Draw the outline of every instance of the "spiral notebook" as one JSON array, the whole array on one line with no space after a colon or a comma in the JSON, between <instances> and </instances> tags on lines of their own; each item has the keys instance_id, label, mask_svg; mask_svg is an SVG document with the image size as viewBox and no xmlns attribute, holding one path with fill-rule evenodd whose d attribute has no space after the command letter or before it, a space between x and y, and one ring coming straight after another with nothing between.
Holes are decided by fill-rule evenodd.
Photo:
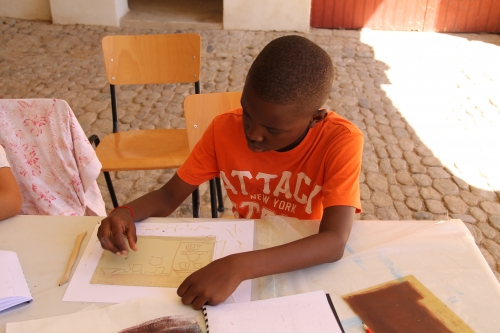
<instances>
[{"instance_id":1,"label":"spiral notebook","mask_svg":"<svg viewBox=\"0 0 500 333\"><path fill-rule=\"evenodd\" d=\"M0 315L6 312L21 308L31 303L33 299L17 255L15 252L7 251L0 251Z\"/></svg>"},{"instance_id":2,"label":"spiral notebook","mask_svg":"<svg viewBox=\"0 0 500 333\"><path fill-rule=\"evenodd\" d=\"M264 332L283 333L287 332L304 333L312 332L319 333L344 333L343 329L330 297L322 291L316 291L307 293L249 302L226 304L215 306L204 306L203 311L205 318L207 333L229 333Z\"/></svg>"}]
</instances>

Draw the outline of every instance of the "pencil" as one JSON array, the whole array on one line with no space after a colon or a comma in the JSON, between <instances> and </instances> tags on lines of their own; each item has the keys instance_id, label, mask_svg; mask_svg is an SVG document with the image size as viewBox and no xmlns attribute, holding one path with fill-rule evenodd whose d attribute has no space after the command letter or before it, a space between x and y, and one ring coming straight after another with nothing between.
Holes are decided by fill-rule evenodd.
<instances>
[{"instance_id":1,"label":"pencil","mask_svg":"<svg viewBox=\"0 0 500 333\"><path fill-rule=\"evenodd\" d=\"M365 324L363 322L363 326L366 332L367 333L373 333L369 327Z\"/></svg>"},{"instance_id":2,"label":"pencil","mask_svg":"<svg viewBox=\"0 0 500 333\"><path fill-rule=\"evenodd\" d=\"M73 266L79 251L81 244L87 233L86 230L85 232L78 235L72 252L67 266L64 275L59 283L59 287L60 286L67 282L68 278Z\"/></svg>"}]
</instances>

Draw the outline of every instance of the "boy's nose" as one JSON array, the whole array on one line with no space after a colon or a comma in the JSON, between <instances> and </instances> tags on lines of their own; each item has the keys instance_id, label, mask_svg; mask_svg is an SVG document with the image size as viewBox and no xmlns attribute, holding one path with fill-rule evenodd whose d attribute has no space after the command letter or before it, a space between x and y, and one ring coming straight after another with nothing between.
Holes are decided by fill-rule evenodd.
<instances>
[{"instance_id":1,"label":"boy's nose","mask_svg":"<svg viewBox=\"0 0 500 333\"><path fill-rule=\"evenodd\" d=\"M262 142L263 140L263 130L265 129L257 124L255 125L249 126L246 132L248 138L253 141L258 142Z\"/></svg>"}]
</instances>

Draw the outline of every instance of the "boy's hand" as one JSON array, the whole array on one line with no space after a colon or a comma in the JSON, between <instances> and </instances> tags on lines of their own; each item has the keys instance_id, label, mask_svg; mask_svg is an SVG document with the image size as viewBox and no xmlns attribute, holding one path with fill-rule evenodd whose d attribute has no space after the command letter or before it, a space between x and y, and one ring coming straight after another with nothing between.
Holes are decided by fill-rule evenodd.
<instances>
[{"instance_id":1,"label":"boy's hand","mask_svg":"<svg viewBox=\"0 0 500 333\"><path fill-rule=\"evenodd\" d=\"M101 244L102 248L110 251L118 255L124 255L128 254L128 248L124 239L125 236L132 250L137 251L136 243L137 239L134 221L141 221L149 217L167 217L198 187L185 182L176 174L161 188L151 192L131 202L127 203L119 209L115 209L108 217L102 220L97 235ZM132 212L125 207L129 207L134 213L132 217Z\"/></svg>"},{"instance_id":2,"label":"boy's hand","mask_svg":"<svg viewBox=\"0 0 500 333\"><path fill-rule=\"evenodd\" d=\"M199 310L207 303L210 305L217 305L225 301L234 291L244 279L240 268L237 262L237 256L233 255L216 260L187 277L179 287L177 293L182 299L182 303L186 305L191 304L194 309Z\"/></svg>"},{"instance_id":3,"label":"boy's hand","mask_svg":"<svg viewBox=\"0 0 500 333\"><path fill-rule=\"evenodd\" d=\"M101 221L101 225L98 229L97 236L103 249L108 250L118 255L128 255L128 248L125 241L125 237L127 238L129 245L132 250L137 251L136 243L137 239L135 224L130 213L127 209L117 209L105 219Z\"/></svg>"}]
</instances>

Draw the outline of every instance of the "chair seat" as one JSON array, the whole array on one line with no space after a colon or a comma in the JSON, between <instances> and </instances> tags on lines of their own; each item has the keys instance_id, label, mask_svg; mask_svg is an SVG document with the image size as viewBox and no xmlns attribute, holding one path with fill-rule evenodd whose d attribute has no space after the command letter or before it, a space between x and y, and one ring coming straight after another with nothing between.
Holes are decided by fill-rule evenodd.
<instances>
[{"instance_id":1,"label":"chair seat","mask_svg":"<svg viewBox=\"0 0 500 333\"><path fill-rule=\"evenodd\" d=\"M102 165L102 171L148 170L180 167L190 154L186 129L155 129L153 130L142 130L128 131L111 134L103 138L96 149L96 153Z\"/></svg>"}]
</instances>

